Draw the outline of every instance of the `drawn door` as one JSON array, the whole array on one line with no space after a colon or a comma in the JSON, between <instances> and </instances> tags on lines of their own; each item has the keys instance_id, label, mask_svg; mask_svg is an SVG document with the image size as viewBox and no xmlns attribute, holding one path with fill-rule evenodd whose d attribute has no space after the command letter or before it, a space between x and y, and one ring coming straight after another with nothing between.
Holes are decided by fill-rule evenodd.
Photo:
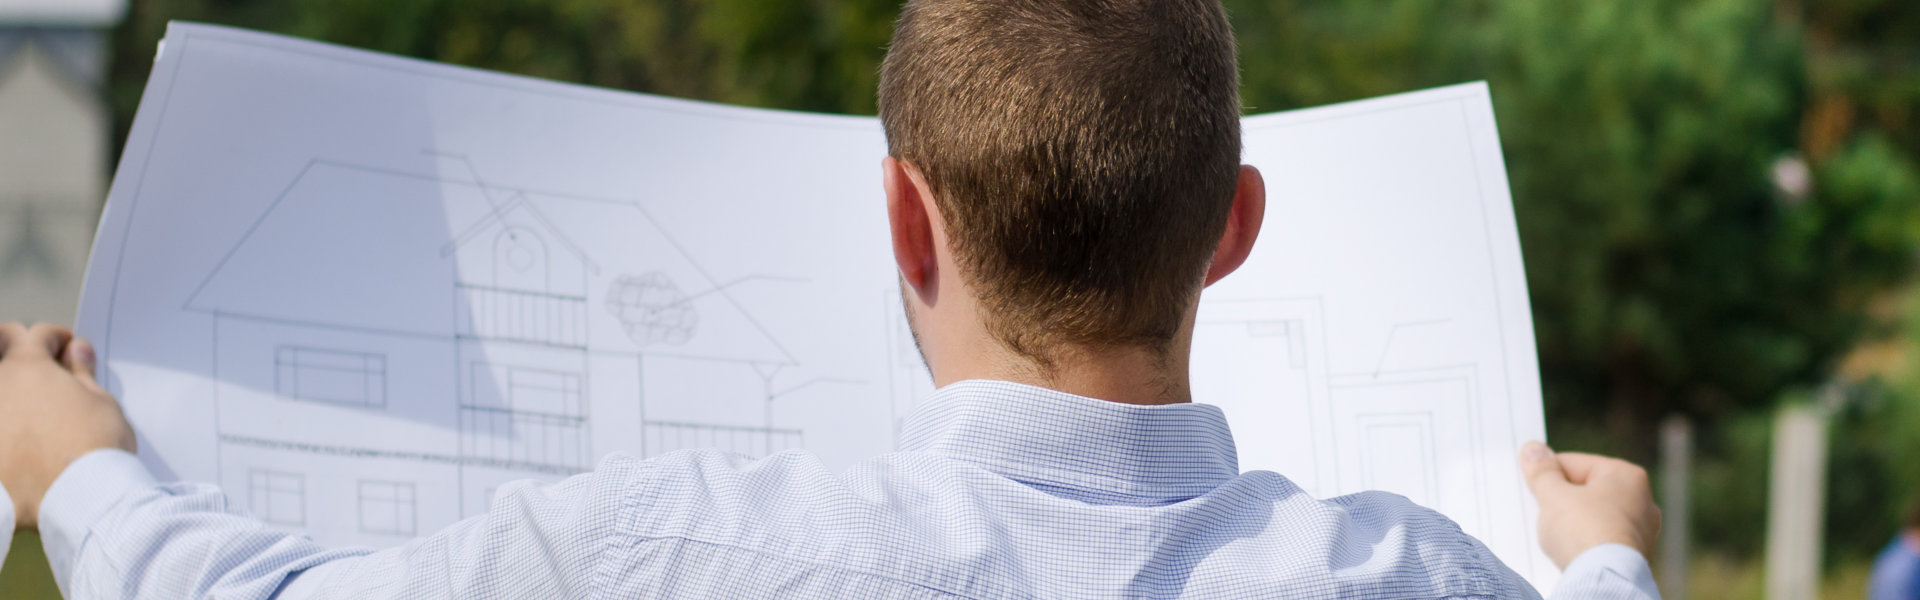
<instances>
[{"instance_id":1,"label":"drawn door","mask_svg":"<svg viewBox=\"0 0 1920 600\"><path fill-rule=\"evenodd\" d=\"M1471 366L1390 372L1337 377L1330 388L1337 418L1341 464L1341 487L1344 494L1367 490L1382 490L1399 494L1420 505L1442 511L1468 529L1487 520L1481 492L1485 466L1471 459L1481 455L1474 417L1477 381L1475 369ZM1442 456L1455 456L1457 460L1444 460Z\"/></svg>"}]
</instances>

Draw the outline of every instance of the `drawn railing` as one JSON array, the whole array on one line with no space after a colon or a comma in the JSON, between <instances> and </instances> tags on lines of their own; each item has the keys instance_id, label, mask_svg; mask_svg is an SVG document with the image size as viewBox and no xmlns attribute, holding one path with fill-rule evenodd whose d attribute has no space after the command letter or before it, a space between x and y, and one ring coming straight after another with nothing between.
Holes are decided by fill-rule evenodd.
<instances>
[{"instance_id":1,"label":"drawn railing","mask_svg":"<svg viewBox=\"0 0 1920 600\"><path fill-rule=\"evenodd\" d=\"M506 466L523 465L553 467L576 470L586 470L592 460L586 419L516 411L495 408L467 406L460 408L461 450L463 457L489 461Z\"/></svg>"},{"instance_id":2,"label":"drawn railing","mask_svg":"<svg viewBox=\"0 0 1920 600\"><path fill-rule=\"evenodd\" d=\"M650 457L681 449L718 449L758 457L789 449L803 447L802 430L758 427L748 427L690 423L646 421L643 428L645 454Z\"/></svg>"},{"instance_id":3,"label":"drawn railing","mask_svg":"<svg viewBox=\"0 0 1920 600\"><path fill-rule=\"evenodd\" d=\"M460 333L464 336L488 339L522 341L573 347L585 347L587 340L587 303L584 297L521 291L461 284L458 288L460 295Z\"/></svg>"}]
</instances>

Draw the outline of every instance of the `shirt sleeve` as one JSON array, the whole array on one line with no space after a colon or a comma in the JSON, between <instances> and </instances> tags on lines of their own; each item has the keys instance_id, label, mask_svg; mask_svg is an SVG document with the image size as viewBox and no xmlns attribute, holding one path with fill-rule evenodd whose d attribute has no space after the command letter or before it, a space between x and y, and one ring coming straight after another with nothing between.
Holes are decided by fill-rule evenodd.
<instances>
[{"instance_id":1,"label":"shirt sleeve","mask_svg":"<svg viewBox=\"0 0 1920 600\"><path fill-rule=\"evenodd\" d=\"M504 485L487 514L462 521L440 532L382 552L361 548L327 548L301 535L270 527L231 503L216 486L189 484L157 484L134 456L114 449L86 454L62 473L48 492L41 515L42 533L50 564L64 595L69 599L218 597L223 599L308 598L465 598L485 593L492 597L576 597L589 592L602 551L609 546L633 476L644 463L618 454L602 462L601 469L547 487L529 483Z\"/></svg>"},{"instance_id":2,"label":"shirt sleeve","mask_svg":"<svg viewBox=\"0 0 1920 600\"><path fill-rule=\"evenodd\" d=\"M623 516L633 511L640 479L652 464L620 453L602 460L594 472L544 486L527 480L501 487L486 514L456 524L432 536L380 552L331 562L300 575L278 600L353 598L579 598L596 596L600 590L596 576L609 554L628 547L619 525Z\"/></svg>"},{"instance_id":3,"label":"shirt sleeve","mask_svg":"<svg viewBox=\"0 0 1920 600\"><path fill-rule=\"evenodd\" d=\"M1647 560L1637 551L1622 544L1604 544L1585 551L1569 564L1559 579L1551 598L1557 600L1660 600L1660 595Z\"/></svg>"},{"instance_id":4,"label":"shirt sleeve","mask_svg":"<svg viewBox=\"0 0 1920 600\"><path fill-rule=\"evenodd\" d=\"M7 529L5 536L0 538L0 565L4 565L15 530L16 518L13 502L4 485L0 485L0 524L4 524Z\"/></svg>"}]
</instances>

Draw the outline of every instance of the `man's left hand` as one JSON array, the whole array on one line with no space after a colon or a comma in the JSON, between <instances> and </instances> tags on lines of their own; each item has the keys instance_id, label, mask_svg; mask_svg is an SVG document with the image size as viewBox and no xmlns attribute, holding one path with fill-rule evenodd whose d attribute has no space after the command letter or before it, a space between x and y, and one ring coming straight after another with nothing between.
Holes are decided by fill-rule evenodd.
<instances>
[{"instance_id":1,"label":"man's left hand","mask_svg":"<svg viewBox=\"0 0 1920 600\"><path fill-rule=\"evenodd\" d=\"M27 327L17 323L0 324L0 482L14 499L18 528L35 528L41 499L63 470L81 456L96 449L115 448L135 451L135 436L114 398L94 380L95 356L91 345L65 328L44 324Z\"/></svg>"}]
</instances>

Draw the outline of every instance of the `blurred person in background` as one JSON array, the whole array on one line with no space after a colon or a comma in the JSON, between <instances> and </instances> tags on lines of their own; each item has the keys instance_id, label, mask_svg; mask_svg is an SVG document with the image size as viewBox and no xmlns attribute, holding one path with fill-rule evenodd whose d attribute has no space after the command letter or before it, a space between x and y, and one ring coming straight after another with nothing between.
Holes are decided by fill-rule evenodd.
<instances>
[{"instance_id":1,"label":"blurred person in background","mask_svg":"<svg viewBox=\"0 0 1920 600\"><path fill-rule=\"evenodd\" d=\"M1878 555L1874 562L1868 589L1868 600L1920 600L1920 500L1915 500L1909 508L1903 527Z\"/></svg>"}]
</instances>

